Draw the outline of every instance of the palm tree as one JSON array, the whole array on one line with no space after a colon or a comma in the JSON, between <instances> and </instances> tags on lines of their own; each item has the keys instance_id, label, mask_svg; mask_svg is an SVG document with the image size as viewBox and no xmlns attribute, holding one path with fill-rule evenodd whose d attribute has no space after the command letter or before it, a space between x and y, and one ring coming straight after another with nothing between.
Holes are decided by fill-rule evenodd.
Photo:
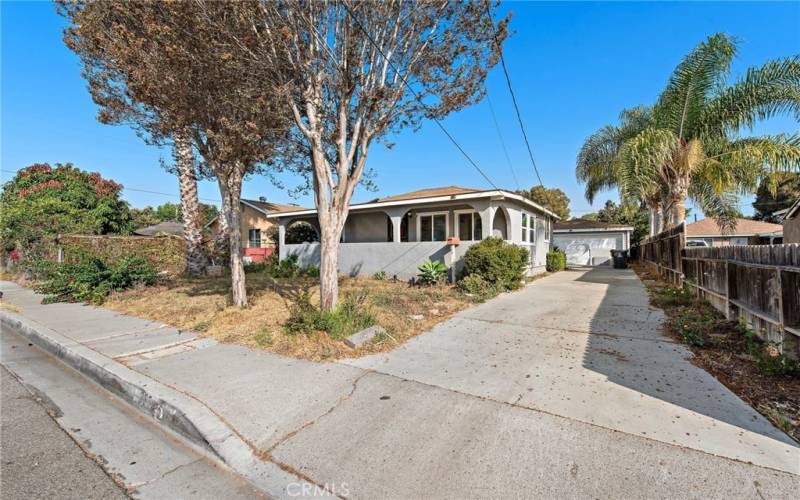
<instances>
[{"instance_id":1,"label":"palm tree","mask_svg":"<svg viewBox=\"0 0 800 500\"><path fill-rule=\"evenodd\" d=\"M589 202L601 189L618 188L623 199L647 204L653 214L663 214L661 223L675 225L685 220L685 200L692 198L705 213L714 216L724 227L733 225L739 194L754 191L760 179L773 172L797 169L800 164L800 135L743 136L742 132L753 127L756 122L781 114L791 115L800 121L800 55L771 61L758 68L750 68L742 78L728 84L730 65L736 53L736 41L727 35L715 34L697 46L675 69L666 87L652 107L641 107L623 111L618 126L606 126L587 139L577 157L576 175L579 180L586 183L586 195ZM652 230L658 230L660 221L654 220Z\"/></svg>"}]
</instances>

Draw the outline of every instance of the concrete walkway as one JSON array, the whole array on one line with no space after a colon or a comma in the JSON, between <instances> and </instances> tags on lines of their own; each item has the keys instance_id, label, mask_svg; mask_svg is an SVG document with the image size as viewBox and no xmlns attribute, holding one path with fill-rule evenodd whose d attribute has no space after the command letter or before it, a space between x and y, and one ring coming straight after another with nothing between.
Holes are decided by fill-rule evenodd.
<instances>
[{"instance_id":1,"label":"concrete walkway","mask_svg":"<svg viewBox=\"0 0 800 500\"><path fill-rule=\"evenodd\" d=\"M269 460L303 479L350 498L468 498L492 496L627 497L691 496L745 498L792 496L800 486L800 448L701 369L688 363L690 352L660 334L661 312L648 306L645 289L631 271L605 270L560 273L461 313L391 353L335 363L320 364L274 356L268 353L196 338L192 334L96 308L71 304L40 305L33 292L2 282L5 300L19 306L22 314L204 403Z\"/></svg>"}]
</instances>

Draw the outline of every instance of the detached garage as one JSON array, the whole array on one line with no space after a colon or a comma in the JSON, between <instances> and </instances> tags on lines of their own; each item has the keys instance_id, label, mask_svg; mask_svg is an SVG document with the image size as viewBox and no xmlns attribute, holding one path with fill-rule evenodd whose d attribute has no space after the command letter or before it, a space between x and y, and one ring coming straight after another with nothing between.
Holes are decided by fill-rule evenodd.
<instances>
[{"instance_id":1,"label":"detached garage","mask_svg":"<svg viewBox=\"0 0 800 500\"><path fill-rule=\"evenodd\" d=\"M628 250L630 246L630 238L634 228L630 226L580 219L576 219L556 223L553 230L554 246L566 253L568 264L592 266L603 265L611 265L611 250Z\"/></svg>"}]
</instances>

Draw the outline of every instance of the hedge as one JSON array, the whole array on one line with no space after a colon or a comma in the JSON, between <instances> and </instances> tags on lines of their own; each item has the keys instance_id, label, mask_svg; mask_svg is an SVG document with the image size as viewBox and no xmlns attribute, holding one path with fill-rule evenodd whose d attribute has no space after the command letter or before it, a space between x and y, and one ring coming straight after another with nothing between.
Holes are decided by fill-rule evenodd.
<instances>
[{"instance_id":1,"label":"hedge","mask_svg":"<svg viewBox=\"0 0 800 500\"><path fill-rule=\"evenodd\" d=\"M548 252L546 256L546 270L549 272L557 272L566 269L566 257L565 253L559 250L553 250L555 251Z\"/></svg>"},{"instance_id":2,"label":"hedge","mask_svg":"<svg viewBox=\"0 0 800 500\"><path fill-rule=\"evenodd\" d=\"M158 272L171 276L178 276L186 271L185 252L185 239L173 235L161 236L78 235L61 235L58 240L65 263L77 263L85 256L97 257L110 265L114 265L125 258L140 257L154 267Z\"/></svg>"}]
</instances>

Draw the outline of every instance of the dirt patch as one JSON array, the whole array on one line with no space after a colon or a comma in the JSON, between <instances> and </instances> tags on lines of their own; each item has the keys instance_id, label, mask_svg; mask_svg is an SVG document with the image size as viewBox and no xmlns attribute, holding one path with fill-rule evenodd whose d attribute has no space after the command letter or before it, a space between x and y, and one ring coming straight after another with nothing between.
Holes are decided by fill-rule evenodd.
<instances>
[{"instance_id":1,"label":"dirt patch","mask_svg":"<svg viewBox=\"0 0 800 500\"><path fill-rule=\"evenodd\" d=\"M301 278L274 279L263 273L252 273L247 275L247 286L250 303L249 308L241 309L229 306L229 278L177 279L161 286L138 289L112 294L103 306L127 314L162 322L180 329L195 331L202 335L224 342L260 348L283 355L318 361L360 356L392 349L473 303L451 286L418 287L402 282L361 278L343 278L340 282L340 295L360 293L366 294L365 305L377 322L387 333L376 336L375 340L357 349L353 349L321 332L306 334L288 334L283 326L289 316L291 306L302 293L310 293L312 302L317 303L319 290L314 280Z\"/></svg>"},{"instance_id":2,"label":"dirt patch","mask_svg":"<svg viewBox=\"0 0 800 500\"><path fill-rule=\"evenodd\" d=\"M800 377L796 374L777 374L764 364L764 357L754 349L754 339L747 336L736 322L728 321L717 311L706 302L695 300L684 290L664 282L644 266L633 264L633 268L648 290L652 304L663 309L666 315L665 330L667 335L687 345L695 353L690 362L707 371L734 393L794 439L800 442ZM758 349L768 347L761 344L755 344Z\"/></svg>"}]
</instances>

